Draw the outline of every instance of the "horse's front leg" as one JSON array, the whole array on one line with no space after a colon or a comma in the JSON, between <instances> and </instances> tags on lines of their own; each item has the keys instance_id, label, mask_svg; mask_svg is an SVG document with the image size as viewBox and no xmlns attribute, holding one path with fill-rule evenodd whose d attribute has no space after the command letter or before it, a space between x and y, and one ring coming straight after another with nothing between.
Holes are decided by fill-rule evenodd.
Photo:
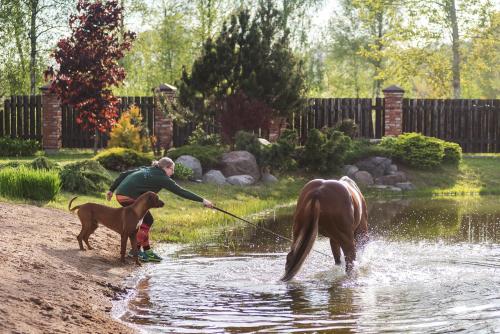
<instances>
[{"instance_id":1,"label":"horse's front leg","mask_svg":"<svg viewBox=\"0 0 500 334\"><path fill-rule=\"evenodd\" d=\"M340 246L338 242L337 242L332 238L330 238L330 244L333 255L335 262L336 265L340 265L341 264L340 255Z\"/></svg>"}]
</instances>

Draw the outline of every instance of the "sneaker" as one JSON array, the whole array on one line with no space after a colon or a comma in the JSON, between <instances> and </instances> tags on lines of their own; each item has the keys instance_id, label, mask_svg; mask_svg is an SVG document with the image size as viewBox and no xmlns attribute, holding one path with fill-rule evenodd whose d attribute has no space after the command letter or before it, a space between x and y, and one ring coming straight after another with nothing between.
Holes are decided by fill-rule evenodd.
<instances>
[{"instance_id":1,"label":"sneaker","mask_svg":"<svg viewBox=\"0 0 500 334\"><path fill-rule=\"evenodd\" d=\"M138 257L140 261L144 262L148 262L149 260L149 258L144 251L139 251L138 253ZM132 258L134 257L133 250L130 250L128 253L128 257Z\"/></svg>"},{"instance_id":2,"label":"sneaker","mask_svg":"<svg viewBox=\"0 0 500 334\"><path fill-rule=\"evenodd\" d=\"M150 249L143 252L146 256L148 259L148 261L154 262L158 262L162 261L162 258L156 254Z\"/></svg>"}]
</instances>

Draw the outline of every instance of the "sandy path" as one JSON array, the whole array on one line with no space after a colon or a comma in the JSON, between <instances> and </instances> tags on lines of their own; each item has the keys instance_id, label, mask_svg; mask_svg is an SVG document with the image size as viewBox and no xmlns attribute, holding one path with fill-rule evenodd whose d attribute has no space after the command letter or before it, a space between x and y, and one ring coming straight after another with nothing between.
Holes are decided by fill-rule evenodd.
<instances>
[{"instance_id":1,"label":"sandy path","mask_svg":"<svg viewBox=\"0 0 500 334\"><path fill-rule=\"evenodd\" d=\"M119 235L101 226L90 239L90 243L96 248L91 251L79 252L76 236L81 228L77 216L62 211L26 205L19 205L0 203L0 333L133 333L134 330L112 319L110 315L111 300L122 292L121 284L127 275L131 273L135 267L130 259L128 265L121 265L119 261Z\"/></svg>"}]
</instances>

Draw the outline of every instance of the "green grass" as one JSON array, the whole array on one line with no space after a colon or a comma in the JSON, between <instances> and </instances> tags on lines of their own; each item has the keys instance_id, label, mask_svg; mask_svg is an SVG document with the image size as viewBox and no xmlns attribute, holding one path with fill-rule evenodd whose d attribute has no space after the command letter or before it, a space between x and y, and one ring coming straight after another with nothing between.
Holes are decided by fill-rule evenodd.
<instances>
[{"instance_id":1,"label":"green grass","mask_svg":"<svg viewBox=\"0 0 500 334\"><path fill-rule=\"evenodd\" d=\"M61 149L58 153L54 154L46 154L42 151L37 152L36 156L26 157L8 157L0 156L0 164L4 164L12 161L27 162L33 160L37 156L45 156L58 164L63 165L79 160L88 159L92 158L94 155L92 149Z\"/></svg>"},{"instance_id":2,"label":"green grass","mask_svg":"<svg viewBox=\"0 0 500 334\"><path fill-rule=\"evenodd\" d=\"M24 167L18 168L8 168L0 169L0 194L4 196L23 199L28 198L33 200L46 201L53 199L60 192L61 184L57 171L36 170Z\"/></svg>"},{"instance_id":3,"label":"green grass","mask_svg":"<svg viewBox=\"0 0 500 334\"><path fill-rule=\"evenodd\" d=\"M421 170L405 169L413 183L417 186L417 190L404 193L408 196L465 195L500 194L500 154L480 154L478 155L466 155L458 167L447 166L425 171ZM159 194L166 203L165 208L152 210L155 220L152 232L152 238L158 241L181 242L204 242L211 239L224 229L239 228L243 223L214 210L204 209L200 203L185 200L167 191L163 191ZM292 176L281 176L278 185L259 185L247 187L219 186L187 182L178 182L184 187L212 201L219 207L242 217L246 217L281 205L294 203L302 186L315 175L296 175ZM67 210L68 201L76 194L61 192L50 203L0 197L0 201L25 203ZM92 150L62 150L59 154L47 156L54 161L63 164L93 157ZM102 194L93 196L79 196L75 203L93 202L118 207L117 201L107 202ZM392 192L376 192L372 190L364 190L366 198L394 196ZM0 158L0 163L11 161L29 161L34 158ZM119 173L111 172L115 178Z\"/></svg>"}]
</instances>

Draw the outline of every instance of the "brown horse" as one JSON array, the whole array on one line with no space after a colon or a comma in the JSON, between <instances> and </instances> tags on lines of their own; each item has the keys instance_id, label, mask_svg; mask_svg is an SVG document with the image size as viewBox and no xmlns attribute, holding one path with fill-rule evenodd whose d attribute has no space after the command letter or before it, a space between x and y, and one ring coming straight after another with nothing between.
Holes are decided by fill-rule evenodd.
<instances>
[{"instance_id":1,"label":"brown horse","mask_svg":"<svg viewBox=\"0 0 500 334\"><path fill-rule=\"evenodd\" d=\"M368 239L367 222L368 218L365 199L354 181L345 176L338 180L330 180L316 179L307 183L302 190L299 197L294 215L293 240L290 251L287 256L285 272L281 280L287 281L293 278L300 269L305 259L311 250L316 239L318 233L330 238L330 244L336 265L340 264L340 250L341 248L345 257L347 274L351 271L356 255L356 247L365 243Z\"/></svg>"}]
</instances>

